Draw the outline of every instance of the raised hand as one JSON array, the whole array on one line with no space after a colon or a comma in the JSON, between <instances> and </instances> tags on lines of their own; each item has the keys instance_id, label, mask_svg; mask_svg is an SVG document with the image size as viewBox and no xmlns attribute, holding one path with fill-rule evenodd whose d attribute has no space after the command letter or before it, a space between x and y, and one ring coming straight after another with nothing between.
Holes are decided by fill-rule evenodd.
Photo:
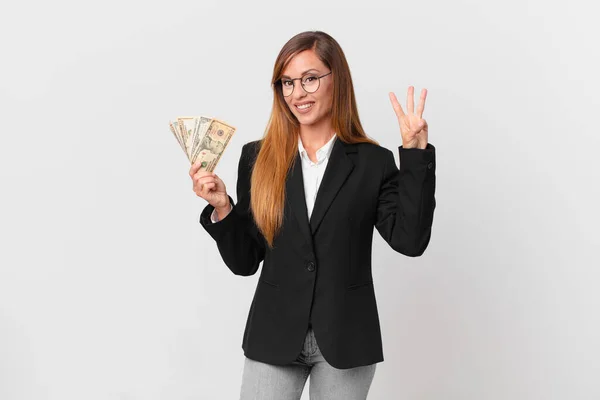
<instances>
[{"instance_id":1,"label":"raised hand","mask_svg":"<svg viewBox=\"0 0 600 400\"><path fill-rule=\"evenodd\" d=\"M400 126L403 148L414 148L425 149L428 142L428 126L426 121L422 117L427 93L427 89L422 89L419 103L415 115L414 108L414 87L409 85L407 96L407 110L408 114L405 114L394 93L390 91L389 96Z\"/></svg>"}]
</instances>

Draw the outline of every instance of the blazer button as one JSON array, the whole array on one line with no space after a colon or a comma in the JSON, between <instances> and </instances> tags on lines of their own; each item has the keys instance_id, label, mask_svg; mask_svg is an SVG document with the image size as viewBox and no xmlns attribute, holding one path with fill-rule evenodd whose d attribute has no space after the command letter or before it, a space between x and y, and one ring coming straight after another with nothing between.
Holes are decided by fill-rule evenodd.
<instances>
[{"instance_id":1,"label":"blazer button","mask_svg":"<svg viewBox=\"0 0 600 400\"><path fill-rule=\"evenodd\" d=\"M307 267L308 271L312 271L311 272L315 270L315 265L312 261L307 263Z\"/></svg>"},{"instance_id":2,"label":"blazer button","mask_svg":"<svg viewBox=\"0 0 600 400\"><path fill-rule=\"evenodd\" d=\"M428 169L431 169L433 167L433 163L431 162L429 162L428 165Z\"/></svg>"}]
</instances>

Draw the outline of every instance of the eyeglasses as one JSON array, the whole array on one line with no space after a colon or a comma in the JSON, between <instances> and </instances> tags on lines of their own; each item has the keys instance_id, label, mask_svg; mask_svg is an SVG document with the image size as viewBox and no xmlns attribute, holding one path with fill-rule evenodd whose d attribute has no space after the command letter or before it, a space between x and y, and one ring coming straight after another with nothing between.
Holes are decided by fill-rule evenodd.
<instances>
[{"instance_id":1,"label":"eyeglasses","mask_svg":"<svg viewBox=\"0 0 600 400\"><path fill-rule=\"evenodd\" d=\"M320 76L314 74L310 74L306 75L301 78L296 78L292 79L288 78L281 78L280 82L282 89L282 93L284 97L288 97L292 94L295 87L294 80L300 80L301 85L306 92L310 93L314 93L319 89L320 85L320 78L324 77L332 73L332 70L328 73Z\"/></svg>"}]
</instances>

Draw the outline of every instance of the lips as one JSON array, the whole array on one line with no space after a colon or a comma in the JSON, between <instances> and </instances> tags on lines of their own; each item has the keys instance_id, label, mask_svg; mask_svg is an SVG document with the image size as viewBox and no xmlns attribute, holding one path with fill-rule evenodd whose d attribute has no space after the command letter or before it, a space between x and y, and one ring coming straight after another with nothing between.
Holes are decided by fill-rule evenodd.
<instances>
[{"instance_id":1,"label":"lips","mask_svg":"<svg viewBox=\"0 0 600 400\"><path fill-rule=\"evenodd\" d=\"M314 103L315 102L303 102L297 103L294 105L298 111L305 111L311 109Z\"/></svg>"}]
</instances>

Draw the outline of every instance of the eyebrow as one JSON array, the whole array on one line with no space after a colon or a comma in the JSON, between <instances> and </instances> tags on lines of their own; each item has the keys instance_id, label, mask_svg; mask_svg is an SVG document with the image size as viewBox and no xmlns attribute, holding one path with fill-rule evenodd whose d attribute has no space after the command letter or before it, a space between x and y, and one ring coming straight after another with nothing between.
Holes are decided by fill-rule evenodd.
<instances>
[{"instance_id":1,"label":"eyebrow","mask_svg":"<svg viewBox=\"0 0 600 400\"><path fill-rule=\"evenodd\" d=\"M310 69L305 71L301 74L301 76L311 71L315 71L317 72L320 70L313 68ZM284 75L282 75L282 78L290 78L290 76Z\"/></svg>"}]
</instances>

